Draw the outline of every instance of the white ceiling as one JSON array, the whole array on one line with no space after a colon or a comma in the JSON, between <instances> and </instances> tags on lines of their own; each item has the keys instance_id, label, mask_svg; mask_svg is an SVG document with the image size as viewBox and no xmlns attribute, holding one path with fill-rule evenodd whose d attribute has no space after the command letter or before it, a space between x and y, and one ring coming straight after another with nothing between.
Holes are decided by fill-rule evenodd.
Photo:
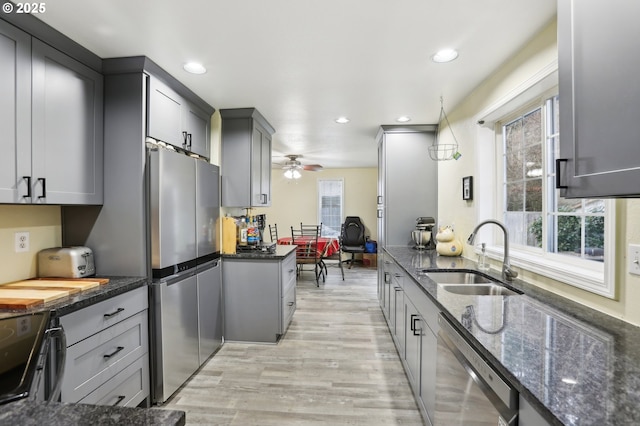
<instances>
[{"instance_id":1,"label":"white ceiling","mask_svg":"<svg viewBox=\"0 0 640 426\"><path fill-rule=\"evenodd\" d=\"M38 17L101 57L146 55L216 108L256 107L276 129L273 145L274 161L284 161L283 154L303 154L302 163L319 163L326 167L369 167L377 165L377 154L374 138L381 124L394 124L399 115L412 117L410 124L428 124L437 122L440 110L440 96L444 98L445 110L450 111L485 78L555 16L556 0L221 0L55 0L46 3L46 12ZM435 64L429 57L445 46L459 50L460 58L449 64ZM208 70L204 75L189 75L181 67L188 61L202 62ZM346 115L351 121L347 124L336 124L334 119Z\"/></svg>"}]
</instances>

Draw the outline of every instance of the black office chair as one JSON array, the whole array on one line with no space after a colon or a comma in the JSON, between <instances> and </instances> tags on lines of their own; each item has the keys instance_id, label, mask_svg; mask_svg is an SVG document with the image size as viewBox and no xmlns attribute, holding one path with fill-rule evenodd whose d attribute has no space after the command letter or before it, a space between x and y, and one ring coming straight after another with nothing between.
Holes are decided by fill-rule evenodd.
<instances>
[{"instance_id":1,"label":"black office chair","mask_svg":"<svg viewBox=\"0 0 640 426\"><path fill-rule=\"evenodd\" d=\"M350 270L355 260L355 254L360 253L365 253L365 228L360 218L356 216L347 216L344 223L342 225L340 241L340 249L342 253L351 253L351 259L346 261L349 262L349 268Z\"/></svg>"}]
</instances>

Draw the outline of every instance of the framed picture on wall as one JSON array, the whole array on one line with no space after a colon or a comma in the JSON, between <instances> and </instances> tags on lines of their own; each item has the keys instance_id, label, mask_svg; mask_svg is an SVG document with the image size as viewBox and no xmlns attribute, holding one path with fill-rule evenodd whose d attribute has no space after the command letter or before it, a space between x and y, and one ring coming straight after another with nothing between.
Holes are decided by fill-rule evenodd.
<instances>
[{"instance_id":1,"label":"framed picture on wall","mask_svg":"<svg viewBox=\"0 0 640 426\"><path fill-rule=\"evenodd\" d=\"M473 198L473 177L471 176L467 176L462 178L462 196L463 200L472 200Z\"/></svg>"}]
</instances>

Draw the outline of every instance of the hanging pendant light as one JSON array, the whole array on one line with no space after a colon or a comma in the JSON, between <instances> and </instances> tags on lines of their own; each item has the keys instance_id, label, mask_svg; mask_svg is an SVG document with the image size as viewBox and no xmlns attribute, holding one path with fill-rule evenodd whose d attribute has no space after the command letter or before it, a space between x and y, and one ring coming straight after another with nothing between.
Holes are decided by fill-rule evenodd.
<instances>
[{"instance_id":1,"label":"hanging pendant light","mask_svg":"<svg viewBox=\"0 0 640 426\"><path fill-rule=\"evenodd\" d=\"M462 154L458 150L458 142L453 132L445 111L443 105L443 98L440 97L441 106L440 115L438 121L438 129L433 143L429 148L429 155L432 160L437 161L445 161L454 159L456 160L460 158ZM446 144L440 143L441 130L440 130L443 123L443 119L451 133L454 143L450 144Z\"/></svg>"}]
</instances>

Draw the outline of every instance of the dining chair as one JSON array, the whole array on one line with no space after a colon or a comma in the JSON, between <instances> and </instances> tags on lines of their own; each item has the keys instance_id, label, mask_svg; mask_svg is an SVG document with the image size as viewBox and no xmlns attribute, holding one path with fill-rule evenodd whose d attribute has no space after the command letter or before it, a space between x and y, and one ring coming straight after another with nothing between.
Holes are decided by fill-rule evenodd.
<instances>
[{"instance_id":1,"label":"dining chair","mask_svg":"<svg viewBox=\"0 0 640 426\"><path fill-rule=\"evenodd\" d=\"M341 254L340 249L336 250L335 252L330 255L327 255L329 250L331 246L330 241L325 245L321 254L322 262L322 266L324 270L325 275L328 275L327 263L324 261L331 260L337 260L337 265L341 271L342 280L344 281L344 271L342 263Z\"/></svg>"},{"instance_id":2,"label":"dining chair","mask_svg":"<svg viewBox=\"0 0 640 426\"><path fill-rule=\"evenodd\" d=\"M306 225L301 222L300 225L300 229L303 235L313 236L316 232L319 238L322 234L322 222L318 225Z\"/></svg>"},{"instance_id":3,"label":"dining chair","mask_svg":"<svg viewBox=\"0 0 640 426\"><path fill-rule=\"evenodd\" d=\"M313 233L303 234L302 230L291 227L292 239L292 243L297 246L296 249L296 255L297 275L298 277L303 270L304 265L314 265L315 280L318 287L319 287L319 279L322 275L323 283L325 280L324 268L322 266L322 255L317 251L318 243L318 229Z\"/></svg>"},{"instance_id":4,"label":"dining chair","mask_svg":"<svg viewBox=\"0 0 640 426\"><path fill-rule=\"evenodd\" d=\"M269 225L269 229L271 240L271 242L277 242L278 238L277 224L273 224L275 225Z\"/></svg>"}]
</instances>

